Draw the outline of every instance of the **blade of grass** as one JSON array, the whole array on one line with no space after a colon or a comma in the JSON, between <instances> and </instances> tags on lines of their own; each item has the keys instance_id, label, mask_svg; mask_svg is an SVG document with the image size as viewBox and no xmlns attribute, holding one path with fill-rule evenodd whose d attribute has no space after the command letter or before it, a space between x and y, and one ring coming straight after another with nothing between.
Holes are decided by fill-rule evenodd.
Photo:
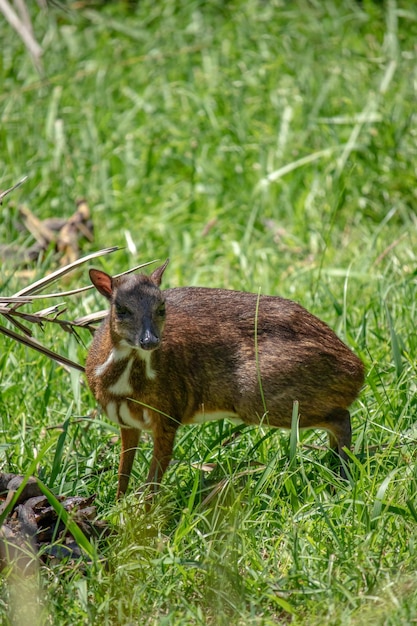
<instances>
[{"instance_id":1,"label":"blade of grass","mask_svg":"<svg viewBox=\"0 0 417 626\"><path fill-rule=\"evenodd\" d=\"M392 351L395 367L397 378L401 376L403 369L402 357L399 339L395 329L392 317L387 304L385 304L387 318L390 334Z\"/></svg>"},{"instance_id":2,"label":"blade of grass","mask_svg":"<svg viewBox=\"0 0 417 626\"><path fill-rule=\"evenodd\" d=\"M55 453L52 465L51 474L49 480L49 488L52 488L57 476L61 469L62 461L64 450L65 443L68 433L68 429L70 422L71 412L72 406L70 406L67 411L67 414L62 426L62 431L59 435L55 451Z\"/></svg>"},{"instance_id":3,"label":"blade of grass","mask_svg":"<svg viewBox=\"0 0 417 626\"><path fill-rule=\"evenodd\" d=\"M290 470L294 466L296 459L298 439L299 435L298 426L298 420L299 402L296 400L294 400L293 405L291 425L290 439L289 448L289 456L290 464L289 463Z\"/></svg>"},{"instance_id":4,"label":"blade of grass","mask_svg":"<svg viewBox=\"0 0 417 626\"><path fill-rule=\"evenodd\" d=\"M259 357L258 340L258 328L259 308L261 293L260 288L259 288L257 297L255 313L255 330L254 334L255 350L256 367L259 389L264 413L263 417L267 419L267 412L268 414L263 388L260 367Z\"/></svg>"},{"instance_id":5,"label":"blade of grass","mask_svg":"<svg viewBox=\"0 0 417 626\"><path fill-rule=\"evenodd\" d=\"M380 518L384 508L388 505L384 500L387 490L391 482L395 476L398 472L400 468L396 468L388 474L380 486L377 492L370 516L370 522L371 528L375 529L377 522Z\"/></svg>"}]
</instances>

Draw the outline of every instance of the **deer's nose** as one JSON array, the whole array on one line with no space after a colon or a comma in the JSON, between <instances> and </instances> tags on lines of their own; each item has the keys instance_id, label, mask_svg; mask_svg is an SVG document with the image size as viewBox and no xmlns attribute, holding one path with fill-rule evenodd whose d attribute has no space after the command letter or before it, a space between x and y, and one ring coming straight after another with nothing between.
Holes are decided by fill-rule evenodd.
<instances>
[{"instance_id":1,"label":"deer's nose","mask_svg":"<svg viewBox=\"0 0 417 626\"><path fill-rule=\"evenodd\" d=\"M141 348L145 350L152 350L158 347L160 342L160 339L150 331L148 330L143 333L143 334L140 338L139 343Z\"/></svg>"}]
</instances>

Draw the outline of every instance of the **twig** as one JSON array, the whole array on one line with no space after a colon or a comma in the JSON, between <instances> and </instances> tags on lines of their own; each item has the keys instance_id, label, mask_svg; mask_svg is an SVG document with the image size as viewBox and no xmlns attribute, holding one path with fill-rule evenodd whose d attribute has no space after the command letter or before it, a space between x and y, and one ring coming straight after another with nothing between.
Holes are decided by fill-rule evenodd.
<instances>
[{"instance_id":1,"label":"twig","mask_svg":"<svg viewBox=\"0 0 417 626\"><path fill-rule=\"evenodd\" d=\"M389 253L392 249L396 247L407 235L407 233L403 233L403 234L389 245L377 258L374 262L374 265L378 265Z\"/></svg>"},{"instance_id":2,"label":"twig","mask_svg":"<svg viewBox=\"0 0 417 626\"><path fill-rule=\"evenodd\" d=\"M1 204L4 197L21 185L27 180L28 176L25 176L19 180L17 183L8 189L2 192L0 192L0 204ZM2 0L0 0L1 3Z\"/></svg>"}]
</instances>

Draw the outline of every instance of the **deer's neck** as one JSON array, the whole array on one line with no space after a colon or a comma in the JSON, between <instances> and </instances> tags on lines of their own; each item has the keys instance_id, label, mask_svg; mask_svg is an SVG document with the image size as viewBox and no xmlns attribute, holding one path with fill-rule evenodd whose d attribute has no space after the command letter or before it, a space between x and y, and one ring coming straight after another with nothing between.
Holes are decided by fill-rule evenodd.
<instances>
[{"instance_id":1,"label":"deer's neck","mask_svg":"<svg viewBox=\"0 0 417 626\"><path fill-rule=\"evenodd\" d=\"M97 365L95 369L96 377L109 376L113 374L114 380L109 387L109 391L115 395L125 395L132 392L132 387L130 381L131 373L133 367L137 368L143 366L143 374L145 379L152 380L156 377L156 373L152 365L152 351L146 351L139 348L134 348L126 343L123 339L117 342L111 342L105 360Z\"/></svg>"}]
</instances>

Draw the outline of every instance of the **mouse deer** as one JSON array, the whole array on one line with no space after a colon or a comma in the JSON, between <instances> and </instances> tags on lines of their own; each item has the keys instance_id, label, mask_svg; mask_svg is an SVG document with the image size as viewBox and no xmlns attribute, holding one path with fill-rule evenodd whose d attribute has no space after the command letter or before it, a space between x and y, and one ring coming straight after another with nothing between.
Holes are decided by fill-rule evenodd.
<instances>
[{"instance_id":1,"label":"mouse deer","mask_svg":"<svg viewBox=\"0 0 417 626\"><path fill-rule=\"evenodd\" d=\"M132 274L114 278L97 269L90 270L90 278L95 287L110 303L109 313L95 334L86 363L86 374L90 388L110 420L121 427L121 453L118 477L118 498L126 492L141 430L150 430L155 444L146 483L155 492L172 457L175 436L179 425L201 423L209 420L229 418L248 425L259 424L290 429L294 400L299 401L299 428L325 429L329 435L330 446L341 459L341 475L346 476L343 467L351 441L351 423L348 408L358 395L364 381L363 363L336 335L328 326L297 303L284 298L216 288L184 287L161 290L160 285L168 260L149 275Z\"/></svg>"}]
</instances>

